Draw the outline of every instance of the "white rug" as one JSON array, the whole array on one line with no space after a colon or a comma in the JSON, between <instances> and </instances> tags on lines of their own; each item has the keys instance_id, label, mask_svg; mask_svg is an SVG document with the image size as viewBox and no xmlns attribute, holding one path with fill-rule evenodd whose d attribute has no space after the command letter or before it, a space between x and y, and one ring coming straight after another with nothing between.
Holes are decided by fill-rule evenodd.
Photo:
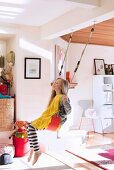
<instances>
[{"instance_id":1,"label":"white rug","mask_svg":"<svg viewBox=\"0 0 114 170\"><path fill-rule=\"evenodd\" d=\"M71 170L73 169L68 166L62 163L46 154L43 153L40 157L37 163L33 166L29 163L27 161L27 157L16 158L12 159L14 160L13 164L4 165L0 165L0 170Z\"/></svg>"}]
</instances>

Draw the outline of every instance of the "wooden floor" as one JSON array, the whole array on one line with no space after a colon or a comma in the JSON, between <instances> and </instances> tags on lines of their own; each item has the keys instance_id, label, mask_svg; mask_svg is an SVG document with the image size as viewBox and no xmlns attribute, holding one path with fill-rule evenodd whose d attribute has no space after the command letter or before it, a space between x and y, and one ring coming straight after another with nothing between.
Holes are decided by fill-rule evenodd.
<instances>
[{"instance_id":1,"label":"wooden floor","mask_svg":"<svg viewBox=\"0 0 114 170\"><path fill-rule=\"evenodd\" d=\"M89 163L88 163L81 159L77 157L63 151L60 153L55 153L57 152L52 153L51 151L51 156L55 158L63 163L67 165L71 168L75 170L100 170L102 169L98 168L95 166ZM106 134L102 135L103 134L94 133L90 132L92 133L89 133L89 137L84 147L87 146L93 146L107 144L114 143L114 133L110 134Z\"/></svg>"}]
</instances>

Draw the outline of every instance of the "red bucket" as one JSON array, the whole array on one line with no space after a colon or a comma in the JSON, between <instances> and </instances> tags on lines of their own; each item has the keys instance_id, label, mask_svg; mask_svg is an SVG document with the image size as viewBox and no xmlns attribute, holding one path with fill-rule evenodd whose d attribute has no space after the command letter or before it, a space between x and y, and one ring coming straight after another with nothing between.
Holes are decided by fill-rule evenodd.
<instances>
[{"instance_id":1,"label":"red bucket","mask_svg":"<svg viewBox=\"0 0 114 170\"><path fill-rule=\"evenodd\" d=\"M23 157L24 156L29 152L30 148L28 138L18 138L14 136L13 137L13 144L15 148L15 157Z\"/></svg>"}]
</instances>

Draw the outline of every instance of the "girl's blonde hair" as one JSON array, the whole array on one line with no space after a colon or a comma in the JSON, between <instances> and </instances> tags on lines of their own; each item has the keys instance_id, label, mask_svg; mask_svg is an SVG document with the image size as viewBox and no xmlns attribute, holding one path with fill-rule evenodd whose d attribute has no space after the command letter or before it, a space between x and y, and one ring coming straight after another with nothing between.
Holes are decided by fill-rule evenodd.
<instances>
[{"instance_id":1,"label":"girl's blonde hair","mask_svg":"<svg viewBox=\"0 0 114 170\"><path fill-rule=\"evenodd\" d=\"M65 94L65 96L68 92L68 89L69 85L68 81L62 78L58 78L55 80L61 79L62 81L61 94ZM48 105L49 106L51 102L56 95L56 94L55 90L52 90L50 99Z\"/></svg>"}]
</instances>

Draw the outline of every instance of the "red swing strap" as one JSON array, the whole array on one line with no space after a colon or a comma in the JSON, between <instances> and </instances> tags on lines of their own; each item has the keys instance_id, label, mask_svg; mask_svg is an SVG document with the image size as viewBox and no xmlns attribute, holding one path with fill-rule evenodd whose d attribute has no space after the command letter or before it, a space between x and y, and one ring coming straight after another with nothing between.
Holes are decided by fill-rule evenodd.
<instances>
[{"instance_id":1,"label":"red swing strap","mask_svg":"<svg viewBox=\"0 0 114 170\"><path fill-rule=\"evenodd\" d=\"M60 116L56 115L53 115L51 119L51 120L50 124L49 124L47 129L53 131L55 131L59 128L61 119L60 120Z\"/></svg>"}]
</instances>

